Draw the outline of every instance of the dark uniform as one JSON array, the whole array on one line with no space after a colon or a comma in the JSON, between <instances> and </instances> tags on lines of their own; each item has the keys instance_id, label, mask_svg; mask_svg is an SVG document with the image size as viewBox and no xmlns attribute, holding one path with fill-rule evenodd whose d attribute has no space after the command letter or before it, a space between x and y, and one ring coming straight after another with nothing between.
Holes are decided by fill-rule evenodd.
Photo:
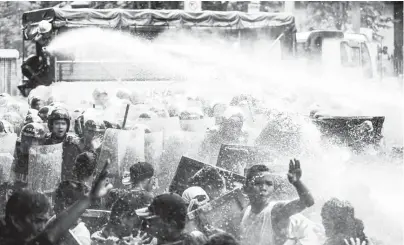
<instances>
[{"instance_id":1,"label":"dark uniform","mask_svg":"<svg viewBox=\"0 0 404 245\"><path fill-rule=\"evenodd\" d=\"M62 174L62 181L67 180L75 180L75 176L73 172L73 168L75 159L82 151L80 147L80 139L75 135L67 133L61 138L57 137L52 133L53 129L53 122L56 120L65 120L67 124L67 128L66 132L68 132L70 127L70 117L68 111L64 109L57 108L49 115L48 120L48 127L51 132L45 136L44 145L51 145L56 144L63 143L63 151Z\"/></svg>"}]
</instances>

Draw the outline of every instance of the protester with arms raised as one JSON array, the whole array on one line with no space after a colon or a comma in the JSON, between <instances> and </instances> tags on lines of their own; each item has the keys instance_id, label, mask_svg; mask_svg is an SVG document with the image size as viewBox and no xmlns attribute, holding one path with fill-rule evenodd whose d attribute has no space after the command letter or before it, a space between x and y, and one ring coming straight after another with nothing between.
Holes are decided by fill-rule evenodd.
<instances>
[{"instance_id":1,"label":"protester with arms raised","mask_svg":"<svg viewBox=\"0 0 404 245\"><path fill-rule=\"evenodd\" d=\"M274 177L266 166L262 165L255 165L249 169L246 178L245 191L250 201L250 205L244 214L241 224L241 245L262 245L283 244L285 239L281 239L277 238L274 229L277 229L277 223L286 223L281 221L289 218L293 215L300 212L314 204L314 199L305 186L301 181L302 172L300 168L300 162L297 160L291 160L289 166L288 180L296 189L300 198L287 203L275 202L270 198L276 187L274 181Z\"/></svg>"},{"instance_id":2,"label":"protester with arms raised","mask_svg":"<svg viewBox=\"0 0 404 245\"><path fill-rule=\"evenodd\" d=\"M76 223L79 218L89 206L94 201L106 195L112 186L106 180L108 163L95 181L93 187L89 193L76 202L66 210L62 212L52 221L45 227L48 220L48 213L50 206L46 197L42 194L24 190L18 191L13 194L8 201L6 207L6 215L5 220L0 228L0 245L45 245L56 244L61 237L67 232L69 228Z\"/></svg>"}]
</instances>

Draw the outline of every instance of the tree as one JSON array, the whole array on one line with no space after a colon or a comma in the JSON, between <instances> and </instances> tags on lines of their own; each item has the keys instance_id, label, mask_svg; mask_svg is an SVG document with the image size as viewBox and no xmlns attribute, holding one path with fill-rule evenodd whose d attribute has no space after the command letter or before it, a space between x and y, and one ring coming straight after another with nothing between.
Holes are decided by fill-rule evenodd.
<instances>
[{"instance_id":1,"label":"tree","mask_svg":"<svg viewBox=\"0 0 404 245\"><path fill-rule=\"evenodd\" d=\"M352 7L352 2L344 1L339 2L300 2L306 10L306 15L309 17L304 25L309 29L335 29L344 31L348 30L351 23L352 15L351 9ZM379 30L392 27L392 18L382 14L387 2L360 2L361 27L366 28L371 28L374 32L374 38L381 37L378 34Z\"/></svg>"},{"instance_id":2,"label":"tree","mask_svg":"<svg viewBox=\"0 0 404 245\"><path fill-rule=\"evenodd\" d=\"M7 49L17 49L21 55L23 51L22 38L22 14L25 12L36 9L47 8L51 7L61 2L60 1L42 2L11 1L5 2L0 2L0 48ZM29 54L34 50L32 43L26 42L25 51Z\"/></svg>"}]
</instances>

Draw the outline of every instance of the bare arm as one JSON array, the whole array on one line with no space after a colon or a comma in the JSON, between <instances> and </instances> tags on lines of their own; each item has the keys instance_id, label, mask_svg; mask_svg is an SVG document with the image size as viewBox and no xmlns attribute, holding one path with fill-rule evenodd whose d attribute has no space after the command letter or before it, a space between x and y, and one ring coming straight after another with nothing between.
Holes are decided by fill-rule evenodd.
<instances>
[{"instance_id":1,"label":"bare arm","mask_svg":"<svg viewBox=\"0 0 404 245\"><path fill-rule=\"evenodd\" d=\"M91 191L88 196L82 198L60 214L46 227L44 231L27 244L32 245L41 245L56 244L57 242L80 217L90 205L93 201L105 196L112 187L112 185L107 183L107 176L108 172L106 170L109 165L107 161L102 171L96 180L94 185Z\"/></svg>"},{"instance_id":2,"label":"bare arm","mask_svg":"<svg viewBox=\"0 0 404 245\"><path fill-rule=\"evenodd\" d=\"M75 203L56 217L46 228L40 235L33 240L30 244L37 244L41 245L46 244L56 244L60 237L64 235L69 228L76 222L89 206L91 203L90 197L85 197Z\"/></svg>"},{"instance_id":3,"label":"bare arm","mask_svg":"<svg viewBox=\"0 0 404 245\"><path fill-rule=\"evenodd\" d=\"M278 216L286 219L295 214L299 213L308 207L314 206L314 199L306 186L302 182L300 179L302 175L302 171L300 167L300 161L295 159L290 161L289 166L288 179L291 184L295 187L297 192L299 196L299 199L291 201L284 205L278 206L276 213Z\"/></svg>"},{"instance_id":4,"label":"bare arm","mask_svg":"<svg viewBox=\"0 0 404 245\"><path fill-rule=\"evenodd\" d=\"M298 193L299 197L299 199L294 200L287 203L283 205L279 205L277 210L276 211L276 215L279 217L285 218L286 219L293 215L301 212L305 209L314 205L314 199L313 197L306 186L305 186L300 180L293 184L295 187Z\"/></svg>"}]
</instances>

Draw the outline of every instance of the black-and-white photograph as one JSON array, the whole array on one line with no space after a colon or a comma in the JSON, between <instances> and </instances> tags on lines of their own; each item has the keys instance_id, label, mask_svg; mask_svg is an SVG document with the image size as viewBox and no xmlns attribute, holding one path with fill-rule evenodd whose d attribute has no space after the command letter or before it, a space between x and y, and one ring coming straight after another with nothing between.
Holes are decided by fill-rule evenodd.
<instances>
[{"instance_id":1,"label":"black-and-white photograph","mask_svg":"<svg viewBox=\"0 0 404 245\"><path fill-rule=\"evenodd\" d=\"M404 176L403 1L185 1L0 1L0 245L400 245L404 243Z\"/></svg>"}]
</instances>

